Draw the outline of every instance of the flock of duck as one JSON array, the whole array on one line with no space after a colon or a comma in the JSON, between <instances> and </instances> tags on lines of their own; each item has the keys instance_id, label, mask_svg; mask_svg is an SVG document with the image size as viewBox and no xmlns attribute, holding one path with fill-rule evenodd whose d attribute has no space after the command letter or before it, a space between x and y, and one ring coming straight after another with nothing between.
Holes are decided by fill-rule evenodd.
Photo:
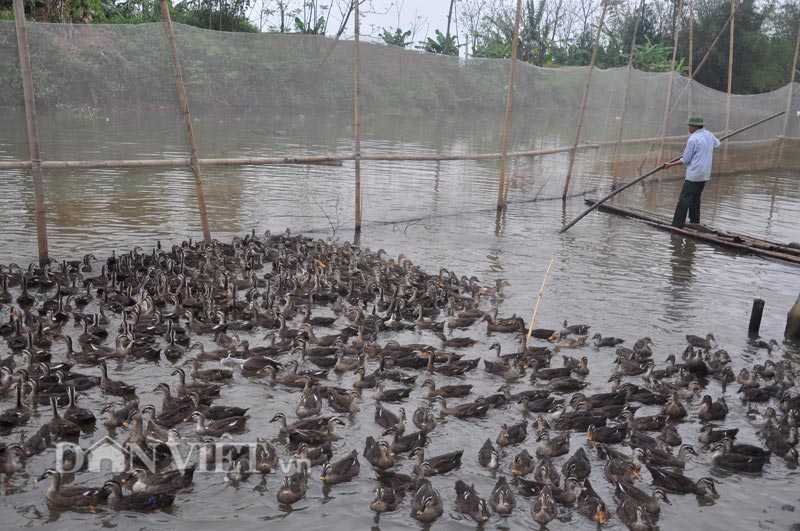
<instances>
[{"instance_id":1,"label":"flock of duck","mask_svg":"<svg viewBox=\"0 0 800 531\"><path fill-rule=\"evenodd\" d=\"M501 317L491 303L502 299L507 282L500 280L490 289L445 269L428 275L406 257L387 258L384 252L285 234L235 238L232 243L185 243L147 253L139 249L101 261L89 254L81 261L24 267L0 266L0 307L9 317L0 330L11 354L1 360L0 471L6 474L6 486L39 454L52 456L58 440L76 441L87 427L100 423L124 446L155 449L160 471L134 466L97 486L71 484L52 466L39 479L49 479L46 502L62 510L158 510L174 503L176 494L191 488L196 473L222 461L229 481L239 484L253 474L281 474L280 461L297 458L295 471L283 476L275 494L278 504L291 505L302 500L313 483L311 469L316 468L325 487L354 480L374 484L373 512L405 510L416 520L432 523L450 509L484 523L494 514L511 517L523 510L543 526L570 509L601 525L615 517L634 531L653 530L662 506L675 494L718 498L717 482L711 477L692 478L683 473L687 460L709 454L712 465L734 472L757 473L773 458L796 464L800 403L790 362L772 360L734 372L730 355L716 346L715 337L687 335L687 348L659 363L653 359L654 342L648 336L631 342L594 333L584 324L531 330L538 346L529 346L526 323L516 316ZM163 394L161 405L139 404L136 387L112 373L112 364L158 364L164 377L149 390ZM739 429L723 426L730 407L724 398L703 393L712 379L739 398L762 445L737 443ZM469 432L485 442L476 455L434 445L430 434L447 429L453 418L480 420ZM257 381L296 402L294 411L278 411L274 403L255 396L249 404L219 405L225 389ZM191 466L172 470L169 447L186 443L180 431L193 424L195 437L209 449ZM591 357L613 357L615 368L607 393L586 394ZM341 434L358 411L370 411L371 434L359 448L341 447ZM476 462L497 480L493 490L482 493L458 477L463 459ZM473 352L481 331L519 344L513 352L503 353L500 340L479 356L467 358L462 352ZM472 372L498 387L496 393L479 396L463 376ZM273 424L253 425L247 411L253 407L269 409ZM703 423L698 441L685 441L679 429L684 422ZM594 482L605 480L614 488L613 499L601 497L589 477L595 468ZM403 344L387 337L401 337L402 331L413 331L430 343ZM103 408L92 412L77 403L85 395L102 397ZM501 423L491 420L496 410L517 411L518 423ZM219 446L245 430L257 444ZM756 345L770 353L779 346L773 341ZM251 344L239 334L265 338ZM649 474L652 490L639 484ZM659 410L644 416L642 407Z\"/></svg>"}]
</instances>

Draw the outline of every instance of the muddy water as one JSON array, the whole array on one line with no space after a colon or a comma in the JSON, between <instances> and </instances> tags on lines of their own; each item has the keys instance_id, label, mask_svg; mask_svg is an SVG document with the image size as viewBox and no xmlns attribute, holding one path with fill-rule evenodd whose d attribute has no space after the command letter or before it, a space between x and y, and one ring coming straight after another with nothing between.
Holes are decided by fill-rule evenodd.
<instances>
[{"instance_id":1,"label":"muddy water","mask_svg":"<svg viewBox=\"0 0 800 531\"><path fill-rule=\"evenodd\" d=\"M660 365L669 353L679 354L685 347L684 335L712 333L733 358L734 372L766 359L747 339L748 311L753 297L766 299L762 337L781 339L786 312L798 295L798 267L754 257L742 256L655 230L638 223L596 213L562 236L556 230L584 208L581 197L567 201L522 202L526 189L533 195L544 176L563 169L563 157L521 170L530 177L514 183L509 210L499 219L494 212L496 165L484 163L365 164L365 226L361 244L396 255L403 252L429 272L444 267L490 284L502 277L513 283L505 298L494 301L501 315L530 315L544 269L552 257L556 261L536 323L554 328L564 321L590 323L593 331L625 338L629 346L637 337L650 336L656 343L654 358ZM23 472L8 477L0 510L3 527L164 529L237 527L243 529L400 529L422 527L409 517L408 501L396 512L376 517L368 509L375 483L364 459L358 480L326 490L312 477L308 497L287 512L276 504L277 475L251 479L235 488L218 475L198 473L193 489L178 495L174 507L156 516L100 510L97 514L53 511L44 502L44 487L31 482L53 463L52 450L29 461ZM127 250L137 244L148 250L159 238L166 244L199 235L191 175L183 171L112 171L58 172L45 177L52 253L60 258ZM221 238L251 230L290 228L320 237L352 240L352 167L207 169L204 173L213 233ZM671 496L674 505L663 507L660 529L789 529L800 521L800 476L775 457L760 475L730 474L712 467L707 454L689 463L685 473L694 478L709 475L719 480L721 498L710 505L692 496ZM770 173L713 180L704 195L703 220L718 227L784 241L800 239L800 181L796 174ZM182 137L169 116L157 127L112 115L108 122L84 122L60 116L44 116L45 158L138 158L183 155ZM324 153L349 144L350 133L327 119L274 118L268 122L249 121L234 130L223 122L199 121L198 132L204 156L282 153ZM488 436L494 441L501 423L521 421L521 411L515 405L476 420L443 419L431 435L428 456L464 448L464 464L459 471L432 480L445 499L445 514L432 529L474 528L474 524L453 509L455 479L461 478L487 497L498 476L477 466L477 450ZM422 152L442 150L483 151L496 144L473 124L459 124L445 140L422 118L379 126L364 140L370 148ZM20 172L3 172L0 220L4 226L2 263L27 263L35 250L30 184ZM252 418L238 440L277 436L277 426L268 422L275 411L293 412L296 395L238 375L218 402L249 407ZM161 402L151 390L157 381L173 382L170 363L150 364L127 360L111 367L114 377L137 386L142 404ZM665 180L630 191L622 200L665 216L670 214L681 183ZM366 436L380 433L373 421L373 401L366 392L360 413L353 414L335 447L337 457L362 447ZM734 385L724 391L714 382L707 390L714 397L725 396L731 409L724 426L741 428L740 440L753 443L760 420L748 421ZM591 392L606 392L614 355L588 347L567 354L589 357ZM489 344L498 340L507 352L516 345L512 336L486 336L484 327L476 325L465 333L480 341L465 352L468 357L487 356ZM538 528L529 515L527 500L518 496L519 507L511 519L492 518L486 528L511 529ZM0 133L0 158L24 157L24 129L11 126ZM591 529L595 526L578 513L563 509L549 529ZM502 381L479 370L465 378L477 394L493 393ZM612 508L617 505L591 450L594 486ZM697 446L696 400L679 430L685 441ZM427 331L384 335L380 341L437 342ZM106 398L93 391L81 396L81 404L98 412ZM784 343L772 358L798 359L799 347ZM559 143L558 130L534 140L537 146ZM103 474L81 473L79 483L101 484ZM105 433L100 428L80 439L86 447ZM416 389L405 407L409 412L424 400ZM507 471L516 446L503 455L501 470ZM571 452L588 444L574 433ZM43 410L31 424L33 428L50 417ZM192 427L184 424L180 433L194 439ZM346 387L354 377L330 378ZM614 516L609 529L625 528ZM514 392L530 387L527 382L513 385ZM3 122L21 124L17 114ZM244 335L259 345L259 334ZM141 132L131 144L130 131ZM522 447L534 449L529 439Z\"/></svg>"}]
</instances>

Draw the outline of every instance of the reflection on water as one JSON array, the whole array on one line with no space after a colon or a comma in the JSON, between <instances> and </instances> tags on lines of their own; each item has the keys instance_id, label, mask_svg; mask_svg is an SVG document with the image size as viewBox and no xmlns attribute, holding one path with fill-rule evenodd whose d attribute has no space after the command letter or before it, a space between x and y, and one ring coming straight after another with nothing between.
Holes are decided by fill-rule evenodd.
<instances>
[{"instance_id":1,"label":"reflection on water","mask_svg":"<svg viewBox=\"0 0 800 531\"><path fill-rule=\"evenodd\" d=\"M500 314L530 316L547 262L556 258L537 318L537 326L555 327L565 320L591 323L592 331L625 338L629 347L638 337L649 336L656 342L655 359L660 366L668 355L683 352L686 333L701 335L712 332L732 357L736 374L745 365L763 361L764 352L750 349L746 333L751 300L758 297L768 301L761 328L764 337L780 339L786 313L796 298L798 268L785 263L731 253L633 221L595 212L563 235L557 229L584 209L583 200L527 202L547 180L558 195L567 157L551 157L515 164L508 211L496 213L497 164L484 162L363 163L364 233L352 233L353 166L203 168L212 234L222 239L251 231L290 229L387 250L389 257L405 252L417 266L434 273L442 266L492 286L498 277L512 282L505 299L496 299ZM358 480L326 492L313 480L306 500L289 513L275 504L276 475L267 476L265 488L253 480L236 489L210 474L200 477L191 491L179 495L174 510L158 515L57 513L44 505L43 487L30 483L48 463L32 459L23 473L12 476L0 514L5 527L95 528L116 526L155 529L216 529L236 518L236 527L292 529L331 528L331 516L355 529L409 529L407 503L397 512L376 517L367 508L375 485L365 465ZM191 171L181 170L48 171L45 184L52 254L59 258L153 246L158 238L166 245L200 235ZM661 512L660 529L696 529L701 521L708 529L786 529L796 521L800 476L775 458L761 476L725 475L720 500L705 508L693 497L677 497ZM800 181L789 172L713 178L704 196L703 221L721 228L779 240L796 240L800 213ZM204 157L344 151L352 146L350 132L323 119L274 118L268 122L255 117L240 123L241 131L203 119L197 127ZM497 478L476 464L475 454L485 438L495 439L500 422L520 422L521 411L511 406L475 422L446 418L431 435L431 456L457 446L465 449L464 465L457 473L431 480L446 499L445 515L433 529L463 529L465 522L451 507L456 476L488 496ZM438 134L436 120L417 118L374 127L364 140L364 149L423 153L454 150L478 152L492 151L476 122L448 138ZM80 130L67 146L55 141L48 144L48 158L86 158L90 148L109 158L185 154L180 133L155 135L143 120L130 131L143 133L129 145L108 130ZM2 172L5 193L0 198L0 223L4 224L2 263L30 261L35 248L30 182L21 172ZM237 376L237 385L224 389L222 403L252 406L247 435L275 436L275 425L268 422L275 410L293 411L294 397ZM682 182L666 180L626 191L619 200L669 219ZM142 404L161 401L150 389L164 378L165 367L126 361L113 368L116 375L141 389ZM726 424L741 427L743 442L758 443L755 431L761 421L749 422L734 387L724 390L712 381L706 391L714 397L725 396L732 411ZM370 409L351 415L335 454L362 448L366 435L378 436ZM607 379L614 371L613 354L588 348L569 353L590 358L590 393L608 391ZM465 333L480 341L465 353L468 357L485 356L494 340L507 352L517 345L513 337L485 337L485 327L477 325ZM535 528L522 497L515 518L506 522L494 517L488 527ZM464 378L480 395L495 392L500 381L479 371ZM596 529L584 517L562 510L562 520L551 523L549 529ZM686 466L690 477L718 476L706 454ZM0 158L23 157L24 146L0 136ZM612 504L613 492L597 466L592 478L602 497ZM436 342L427 332L397 333L400 343ZM696 445L699 423L683 422L679 429L686 442ZM775 357L800 358L799 348L784 344ZM593 456L585 440L574 436L572 451L582 446ZM353 381L346 375L335 384L348 387ZM615 517L607 528L624 529ZM92 401L85 405L99 411L103 403ZM261 337L253 333L250 344L261 345ZM421 391L412 391L413 401L421 400ZM521 381L512 392L530 387ZM502 456L505 471L511 456ZM79 478L93 484L99 477Z\"/></svg>"}]
</instances>

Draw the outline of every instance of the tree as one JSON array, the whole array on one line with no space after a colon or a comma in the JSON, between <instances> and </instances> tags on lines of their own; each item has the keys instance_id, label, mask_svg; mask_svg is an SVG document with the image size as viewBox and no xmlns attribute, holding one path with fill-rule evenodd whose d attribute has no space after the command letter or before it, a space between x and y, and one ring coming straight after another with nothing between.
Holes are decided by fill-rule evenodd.
<instances>
[{"instance_id":1,"label":"tree","mask_svg":"<svg viewBox=\"0 0 800 531\"><path fill-rule=\"evenodd\" d=\"M435 38L428 37L425 41L421 41L417 48L427 52L446 55L458 55L458 48L456 43L455 36L446 37L440 30L436 29L435 32Z\"/></svg>"}]
</instances>

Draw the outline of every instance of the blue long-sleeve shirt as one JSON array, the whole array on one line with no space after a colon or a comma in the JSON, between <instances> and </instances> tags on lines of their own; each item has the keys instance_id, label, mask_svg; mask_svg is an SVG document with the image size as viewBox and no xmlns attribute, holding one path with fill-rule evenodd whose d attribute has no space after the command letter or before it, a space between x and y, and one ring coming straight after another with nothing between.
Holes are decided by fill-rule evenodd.
<instances>
[{"instance_id":1,"label":"blue long-sleeve shirt","mask_svg":"<svg viewBox=\"0 0 800 531\"><path fill-rule=\"evenodd\" d=\"M692 133L688 139L686 147L680 161L686 166L686 180L696 182L709 181L712 167L713 150L720 146L720 142L715 135L704 128L701 128Z\"/></svg>"}]
</instances>

